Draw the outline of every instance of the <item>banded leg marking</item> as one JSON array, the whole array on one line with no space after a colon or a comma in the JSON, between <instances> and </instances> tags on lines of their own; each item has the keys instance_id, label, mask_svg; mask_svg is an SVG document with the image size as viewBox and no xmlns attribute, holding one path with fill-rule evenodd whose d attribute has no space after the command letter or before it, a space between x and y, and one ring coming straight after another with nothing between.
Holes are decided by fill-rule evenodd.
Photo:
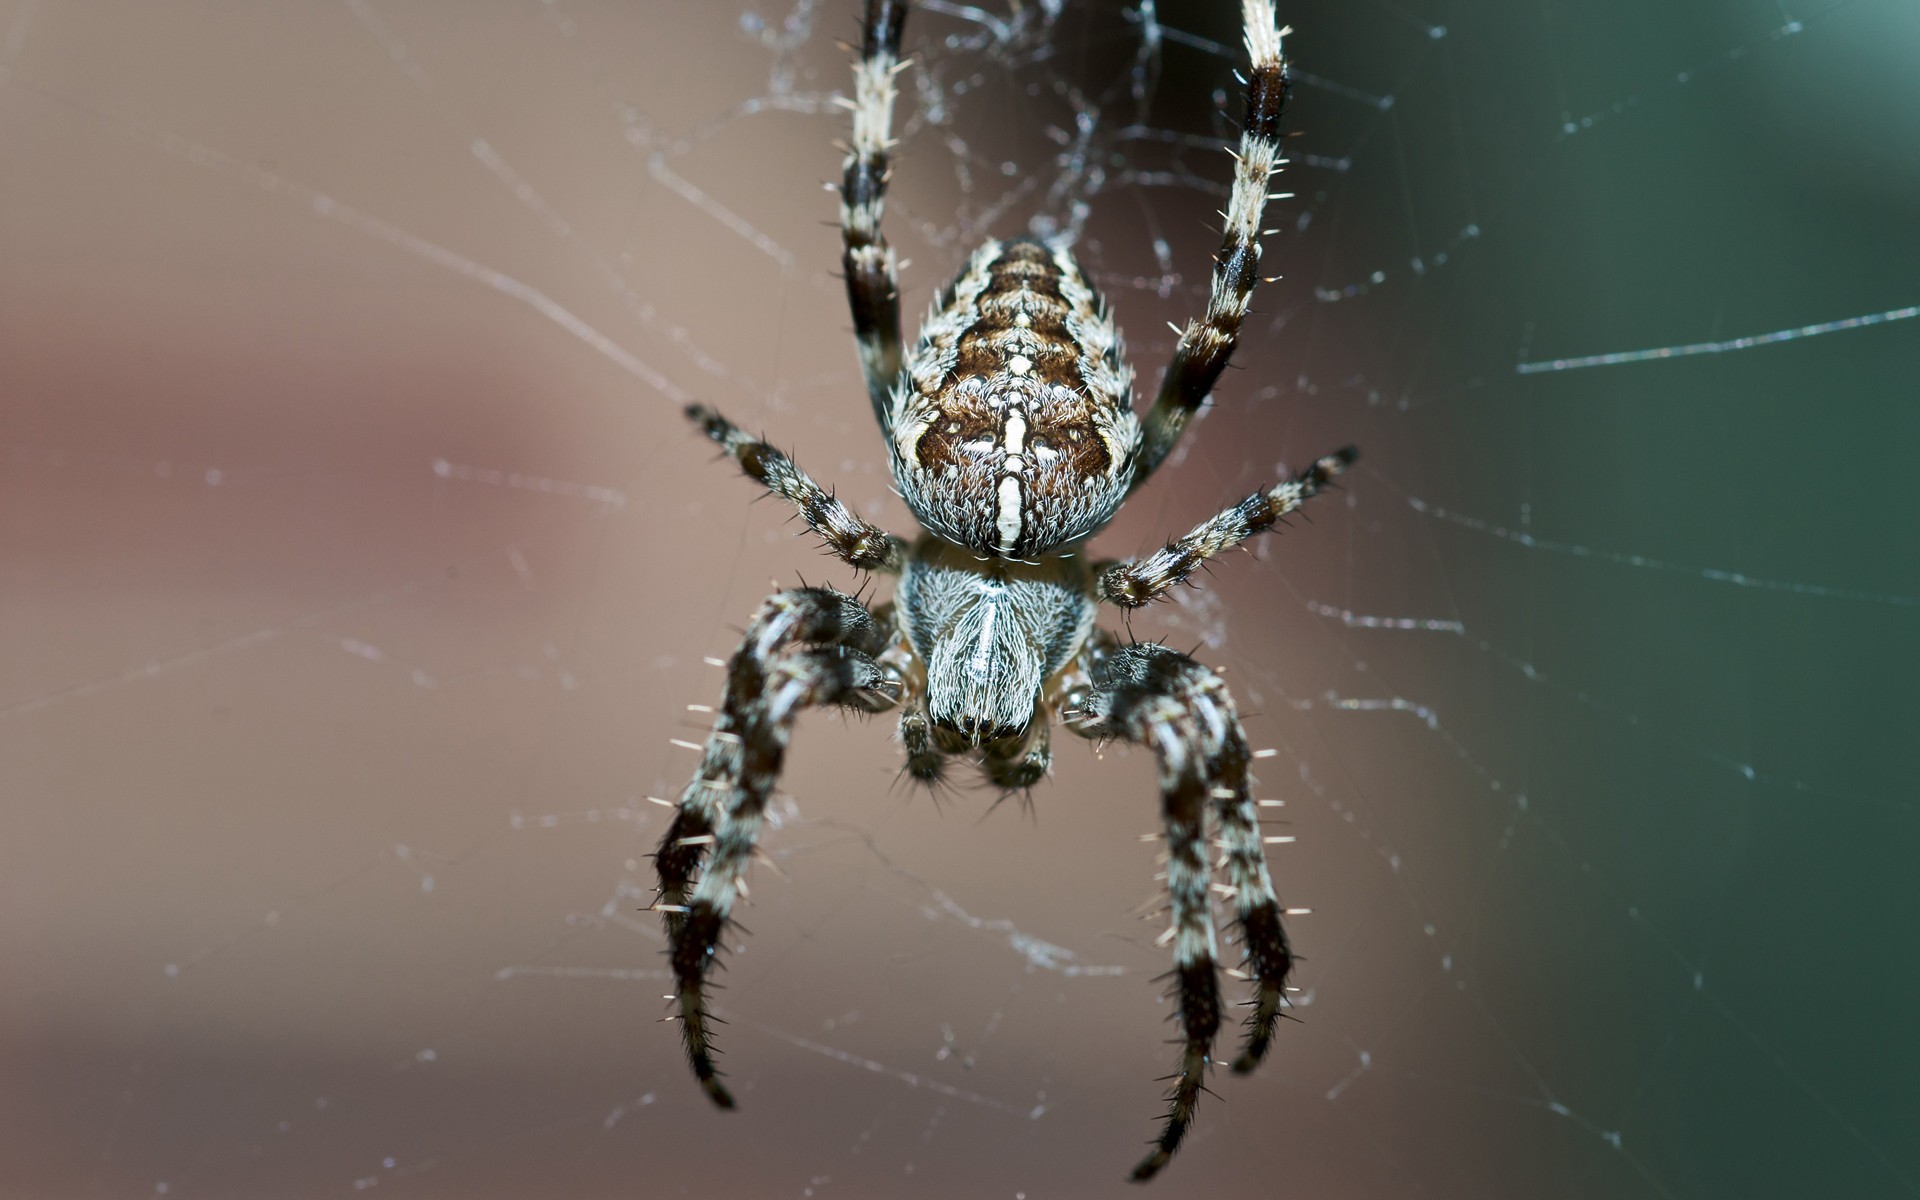
<instances>
[{"instance_id":1,"label":"banded leg marking","mask_svg":"<svg viewBox=\"0 0 1920 1200\"><path fill-rule=\"evenodd\" d=\"M1284 163L1280 142L1280 120L1289 92L1288 65L1280 45L1286 30L1278 27L1273 0L1243 0L1246 43L1251 62L1245 97L1245 112L1221 247L1215 258L1208 307L1203 319L1186 324L1145 424L1132 488L1137 489L1156 470L1177 443L1195 412L1204 404L1236 346L1258 278L1261 226L1270 181Z\"/></svg>"},{"instance_id":2,"label":"banded leg marking","mask_svg":"<svg viewBox=\"0 0 1920 1200\"><path fill-rule=\"evenodd\" d=\"M831 492L819 485L783 452L760 439L749 436L714 409L698 404L687 407L686 416L699 425L708 437L722 445L748 475L791 503L832 554L856 569L896 575L905 561L908 543L857 516Z\"/></svg>"},{"instance_id":3,"label":"banded leg marking","mask_svg":"<svg viewBox=\"0 0 1920 1200\"><path fill-rule=\"evenodd\" d=\"M1127 608L1136 608L1152 602L1189 577L1200 565L1260 532L1264 532L1326 488L1357 459L1357 450L1347 447L1319 459L1309 467L1265 492L1258 492L1196 527L1193 531L1143 559L1119 562L1099 568L1094 592L1098 600Z\"/></svg>"},{"instance_id":4,"label":"banded leg marking","mask_svg":"<svg viewBox=\"0 0 1920 1200\"><path fill-rule=\"evenodd\" d=\"M656 854L658 908L664 915L676 985L677 1013L690 1066L710 1098L722 1108L734 1105L715 1068L706 996L708 976L741 886L741 876L757 839L762 813L779 775L792 723L800 710L810 705L851 704L871 710L883 708L899 686L873 658L883 640L867 610L854 598L822 587L779 592L763 604L729 663L726 689L699 767L681 797L679 809Z\"/></svg>"},{"instance_id":5,"label":"banded leg marking","mask_svg":"<svg viewBox=\"0 0 1920 1200\"><path fill-rule=\"evenodd\" d=\"M1133 1169L1134 1180L1152 1179L1174 1156L1192 1123L1223 1010L1216 971L1217 949L1210 908L1207 816L1219 795L1244 793L1248 755L1231 702L1219 677L1190 658L1159 645L1113 647L1102 640L1087 655L1093 687L1078 712L1068 715L1069 727L1084 736L1121 738L1148 746L1157 755L1167 853L1175 966L1173 976L1182 1055L1169 1094L1169 1109L1152 1152Z\"/></svg>"},{"instance_id":6,"label":"banded leg marking","mask_svg":"<svg viewBox=\"0 0 1920 1200\"><path fill-rule=\"evenodd\" d=\"M1293 957L1264 850L1257 801L1253 798L1248 770L1251 756L1230 695L1218 677L1207 671L1208 681L1195 688L1195 706L1212 710L1199 724L1221 730L1212 759L1210 799L1223 867L1231 894L1244 953L1241 969L1253 982L1254 994L1245 1023L1241 1050L1231 1066L1236 1075L1253 1072L1269 1051L1284 1003Z\"/></svg>"},{"instance_id":7,"label":"banded leg marking","mask_svg":"<svg viewBox=\"0 0 1920 1200\"><path fill-rule=\"evenodd\" d=\"M897 92L894 79L903 66L898 56L906 10L905 0L867 0L859 57L854 66L854 97L847 102L852 112L852 134L843 163L839 216L843 239L843 270L863 371L875 415L884 433L891 433L892 419L890 393L900 374L903 355L896 258L881 229L885 192L889 181L892 114Z\"/></svg>"}]
</instances>

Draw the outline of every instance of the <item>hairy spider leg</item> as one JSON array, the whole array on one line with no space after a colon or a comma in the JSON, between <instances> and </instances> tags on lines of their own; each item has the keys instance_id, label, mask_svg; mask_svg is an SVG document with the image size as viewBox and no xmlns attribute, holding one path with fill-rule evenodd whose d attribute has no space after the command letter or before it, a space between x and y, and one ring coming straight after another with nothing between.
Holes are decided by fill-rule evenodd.
<instances>
[{"instance_id":1,"label":"hairy spider leg","mask_svg":"<svg viewBox=\"0 0 1920 1200\"><path fill-rule=\"evenodd\" d=\"M1279 29L1272 0L1243 0L1246 42L1252 64L1245 95L1245 113L1221 247L1215 257L1209 302L1204 318L1186 324L1162 381L1154 404L1144 420L1141 446L1131 488L1138 489L1167 457L1206 400L1234 350L1258 279L1261 225L1270 180L1284 163L1280 142L1280 120L1289 92L1289 70L1280 43L1287 30Z\"/></svg>"},{"instance_id":2,"label":"hairy spider leg","mask_svg":"<svg viewBox=\"0 0 1920 1200\"><path fill-rule=\"evenodd\" d=\"M1026 792L1045 779L1051 765L1051 715L1043 703L1036 713L1023 738L991 743L984 748L982 764L991 783L1005 792Z\"/></svg>"},{"instance_id":3,"label":"hairy spider leg","mask_svg":"<svg viewBox=\"0 0 1920 1200\"><path fill-rule=\"evenodd\" d=\"M1226 708L1226 723L1230 730L1228 756L1238 756L1241 765L1224 773L1228 781L1212 789L1213 807L1224 869L1232 891L1244 953L1242 971L1254 981L1254 994L1240 1052L1231 1066L1235 1074L1250 1074L1267 1055L1285 1001L1286 989L1294 959L1264 852L1257 802L1252 796L1245 765L1247 746L1232 711L1232 702L1222 684L1217 700Z\"/></svg>"},{"instance_id":4,"label":"hairy spider leg","mask_svg":"<svg viewBox=\"0 0 1920 1200\"><path fill-rule=\"evenodd\" d=\"M930 720L925 710L924 697L916 696L900 717L897 731L905 753L905 771L915 780L930 787L943 780L946 756L933 741Z\"/></svg>"},{"instance_id":5,"label":"hairy spider leg","mask_svg":"<svg viewBox=\"0 0 1920 1200\"><path fill-rule=\"evenodd\" d=\"M872 657L883 648L885 633L857 599L826 587L777 592L762 605L728 664L726 689L700 764L657 851L658 908L664 915L676 985L677 1013L690 1066L710 1098L722 1108L734 1106L714 1067L706 984L757 837L764 808L778 778L794 717L807 706L845 704L876 712L891 705L899 682Z\"/></svg>"},{"instance_id":6,"label":"hairy spider leg","mask_svg":"<svg viewBox=\"0 0 1920 1200\"><path fill-rule=\"evenodd\" d=\"M1192 1122L1221 1020L1222 1005L1216 968L1216 946L1209 899L1209 858L1206 828L1209 811L1219 815L1221 798L1246 795L1248 753L1229 694L1216 674L1185 655L1156 644L1115 646L1110 635L1100 635L1084 657L1093 689L1069 718L1069 728L1083 736L1120 738L1150 747L1158 759L1172 924L1168 932L1174 947L1174 989L1182 1052L1169 1095L1169 1109L1153 1151L1134 1168L1133 1179L1151 1179L1175 1154ZM1243 846L1239 867L1231 850L1227 860L1238 888L1251 878L1255 895L1265 874L1257 830L1250 847ZM1251 864L1256 868L1249 878L1240 868ZM1237 832L1227 837L1229 846L1240 842Z\"/></svg>"},{"instance_id":7,"label":"hairy spider leg","mask_svg":"<svg viewBox=\"0 0 1920 1200\"><path fill-rule=\"evenodd\" d=\"M860 570L897 575L906 558L907 542L858 517L832 493L818 484L783 452L760 439L749 436L711 407L695 404L686 408L685 414L737 461L744 473L794 505L801 516L834 556Z\"/></svg>"},{"instance_id":8,"label":"hairy spider leg","mask_svg":"<svg viewBox=\"0 0 1920 1200\"><path fill-rule=\"evenodd\" d=\"M926 683L924 671L915 657L905 629L900 624L895 602L890 600L873 609L875 620L892 631L892 640L879 659L881 666L902 680L901 709L897 733L905 754L904 772L917 782L932 788L940 784L944 776L946 755L935 742L926 703Z\"/></svg>"},{"instance_id":9,"label":"hairy spider leg","mask_svg":"<svg viewBox=\"0 0 1920 1200\"><path fill-rule=\"evenodd\" d=\"M1209 763L1209 800L1221 856L1217 864L1225 870L1243 950L1242 971L1254 983L1241 1051L1231 1066L1236 1075L1252 1072L1270 1049L1294 961L1268 865L1249 770L1251 755L1229 690L1216 673L1164 647L1141 647L1159 658L1190 709L1200 755Z\"/></svg>"},{"instance_id":10,"label":"hairy spider leg","mask_svg":"<svg viewBox=\"0 0 1920 1200\"><path fill-rule=\"evenodd\" d=\"M904 0L867 0L859 56L854 66L854 96L847 103L852 112L852 134L843 163L839 215L843 244L843 272L863 370L875 416L885 434L891 430L891 392L899 376L903 354L896 258L880 227L891 169L889 151L896 76L903 67L899 54L907 6Z\"/></svg>"},{"instance_id":11,"label":"hairy spider leg","mask_svg":"<svg viewBox=\"0 0 1920 1200\"><path fill-rule=\"evenodd\" d=\"M1347 447L1324 456L1304 470L1264 492L1257 492L1203 523L1189 533L1145 558L1100 565L1096 570L1095 596L1101 601L1128 608L1141 607L1164 595L1170 588L1186 580L1200 565L1247 539L1274 526L1282 517L1300 508L1305 501L1323 491L1357 459L1357 449Z\"/></svg>"}]
</instances>

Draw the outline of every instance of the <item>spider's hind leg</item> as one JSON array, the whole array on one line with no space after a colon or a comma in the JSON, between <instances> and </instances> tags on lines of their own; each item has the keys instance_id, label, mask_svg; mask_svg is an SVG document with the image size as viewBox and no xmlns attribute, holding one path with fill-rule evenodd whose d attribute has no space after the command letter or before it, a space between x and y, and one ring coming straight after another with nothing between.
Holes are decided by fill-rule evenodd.
<instances>
[{"instance_id":1,"label":"spider's hind leg","mask_svg":"<svg viewBox=\"0 0 1920 1200\"><path fill-rule=\"evenodd\" d=\"M1254 990L1240 1053L1231 1065L1235 1074L1251 1073L1269 1050L1285 1001L1287 981L1293 968L1294 958L1267 863L1256 801L1251 794L1249 778L1243 764L1238 770L1228 770L1210 792L1222 857L1237 916L1237 924L1244 951L1242 972L1253 980ZM1230 737L1244 765L1246 746L1222 684L1219 696L1227 707Z\"/></svg>"},{"instance_id":2,"label":"spider's hind leg","mask_svg":"<svg viewBox=\"0 0 1920 1200\"><path fill-rule=\"evenodd\" d=\"M1209 902L1208 813L1213 816L1247 948L1247 967L1258 988L1238 1071L1250 1070L1269 1046L1292 960L1268 874L1248 779L1249 752L1230 696L1217 674L1185 655L1154 643L1120 646L1098 633L1084 660L1089 686L1067 717L1068 727L1083 736L1120 738L1151 747L1158 758L1163 807L1175 966L1173 977L1183 1052L1169 1097L1169 1110L1153 1152L1133 1169L1136 1181L1151 1178L1171 1159L1191 1125L1223 1009L1215 968L1215 942Z\"/></svg>"},{"instance_id":3,"label":"spider's hind leg","mask_svg":"<svg viewBox=\"0 0 1920 1200\"><path fill-rule=\"evenodd\" d=\"M742 876L757 839L762 815L781 769L793 719L808 705L843 704L875 712L888 706L899 691L898 679L874 659L886 640L868 611L853 597L824 587L778 592L762 605L728 664L724 698L695 776L681 795L679 809L656 854L658 908L664 914L676 984L675 998L690 1066L713 1102L725 1108L734 1105L714 1066L706 983L738 895L744 890Z\"/></svg>"}]
</instances>

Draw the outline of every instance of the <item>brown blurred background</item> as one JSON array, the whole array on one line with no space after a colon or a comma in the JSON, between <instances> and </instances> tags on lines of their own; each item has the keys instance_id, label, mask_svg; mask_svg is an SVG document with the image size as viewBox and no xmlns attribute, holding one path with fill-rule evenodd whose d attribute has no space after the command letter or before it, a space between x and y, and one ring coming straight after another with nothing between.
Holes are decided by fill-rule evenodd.
<instances>
[{"instance_id":1,"label":"brown blurred background","mask_svg":"<svg viewBox=\"0 0 1920 1200\"><path fill-rule=\"evenodd\" d=\"M688 430L678 409L697 397L768 433L866 514L905 531L855 370L831 227L851 4L6 2L0 4L0 785L0 1194L15 1196L1025 1196L1113 1195L1152 1125L1170 1060L1153 920L1155 800L1148 757L1067 740L1029 812L968 786L940 806L900 783L890 721L803 720L722 1002L737 1114L706 1105L668 1027L647 859L698 742L735 630L776 584L853 583ZM1366 469L1298 526L1132 624L1227 669L1295 844L1273 848L1303 964L1301 1008L1259 1076L1223 1077L1162 1192L1316 1196L1911 1194L1914 1048L1882 1033L1905 1008L1913 809L1899 731L1913 715L1912 396L1916 321L1682 361L1517 376L1515 362L1720 339L1913 305L1915 201L1908 8L1864 1L1799 15L1774 6L1310 5L1296 12L1300 141L1249 343L1187 451L1099 542L1112 555L1143 549L1326 448L1358 441ZM1085 212L1081 244L1150 383L1201 291L1233 114L1231 5L1131 8L924 4L913 18L891 229L915 316L978 239Z\"/></svg>"}]
</instances>

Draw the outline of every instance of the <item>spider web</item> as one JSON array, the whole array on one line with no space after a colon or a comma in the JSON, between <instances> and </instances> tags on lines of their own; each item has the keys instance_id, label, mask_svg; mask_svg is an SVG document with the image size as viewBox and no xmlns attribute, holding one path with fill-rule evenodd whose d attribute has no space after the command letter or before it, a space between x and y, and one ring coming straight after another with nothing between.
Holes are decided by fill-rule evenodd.
<instances>
[{"instance_id":1,"label":"spider web","mask_svg":"<svg viewBox=\"0 0 1920 1200\"><path fill-rule=\"evenodd\" d=\"M831 198L854 5L416 4L100 6L17 0L0 5L0 145L4 145L5 619L1 1194L12 1196L636 1195L1109 1195L1152 1127L1165 1047L1149 758L1066 739L1029 812L965 787L935 803L897 783L887 722L802 721L721 1003L735 1115L709 1109L666 1026L647 857L692 762L734 633L767 590L802 578L853 585L691 435L677 409L696 396L769 433L862 511L902 531L846 335ZM1131 626L1227 669L1280 814L1273 863L1304 961L1295 1016L1260 1075L1222 1078L1163 1187L1309 1195L1894 1196L1920 1192L1910 936L1920 599L1910 475L1920 361L1913 7L1884 0L1590 5L1308 2L1285 9L1301 77L1268 286L1216 405L1098 544L1109 555L1143 550L1332 446L1363 447L1346 489ZM1233 6L917 2L889 221L914 315L982 236L1072 229L1150 384L1203 293L1237 103Z\"/></svg>"}]
</instances>

